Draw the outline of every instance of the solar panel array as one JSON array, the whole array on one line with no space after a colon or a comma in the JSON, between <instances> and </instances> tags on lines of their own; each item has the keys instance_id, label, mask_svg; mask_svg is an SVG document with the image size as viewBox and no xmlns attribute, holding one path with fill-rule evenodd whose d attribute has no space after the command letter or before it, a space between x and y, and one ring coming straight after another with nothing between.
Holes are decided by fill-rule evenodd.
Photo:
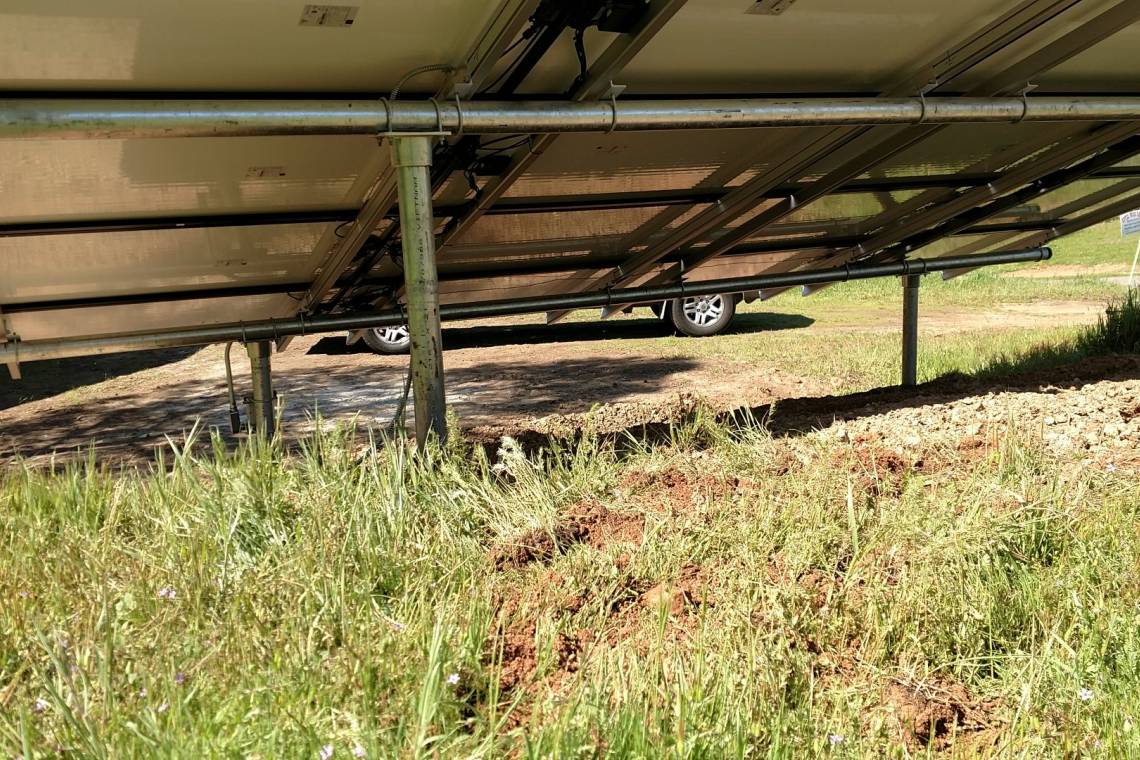
<instances>
[{"instance_id":1,"label":"solar panel array","mask_svg":"<svg viewBox=\"0 0 1140 760\"><path fill-rule=\"evenodd\" d=\"M955 3L885 0L649 0L589 4L540 0L343 0L351 5L317 6L279 0L104 0L13 0L0 9L0 88L6 97L291 97L384 97L419 66L447 65L404 80L398 97L604 99L802 95L903 96L1140 93L1140 3L1111 0L961 0ZM803 270L850 261L1028 248L1140 205L1140 149L1133 124L1082 122L744 129L600 134L451 136L439 142L433 171L442 303L584 291L613 283L631 285ZM399 232L388 149L378 138L326 136L0 141L0 313L6 338L27 341L129 333L381 307L401 299Z\"/></svg>"}]
</instances>

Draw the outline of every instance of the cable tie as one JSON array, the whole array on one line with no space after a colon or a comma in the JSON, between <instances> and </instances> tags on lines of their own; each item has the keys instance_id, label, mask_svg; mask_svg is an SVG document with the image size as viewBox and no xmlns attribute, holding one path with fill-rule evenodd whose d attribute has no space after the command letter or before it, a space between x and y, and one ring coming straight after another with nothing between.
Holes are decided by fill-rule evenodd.
<instances>
[{"instance_id":1,"label":"cable tie","mask_svg":"<svg viewBox=\"0 0 1140 760\"><path fill-rule=\"evenodd\" d=\"M440 105L436 98L432 97L428 99L433 105L436 115L436 132L443 132L442 115Z\"/></svg>"},{"instance_id":2,"label":"cable tie","mask_svg":"<svg viewBox=\"0 0 1140 760\"><path fill-rule=\"evenodd\" d=\"M1028 115L1029 110L1028 101L1028 93L1037 88L1037 85L1029 82L1028 81L1020 93L1023 107L1021 117L1013 123L1020 123L1024 121Z\"/></svg>"},{"instance_id":3,"label":"cable tie","mask_svg":"<svg viewBox=\"0 0 1140 760\"><path fill-rule=\"evenodd\" d=\"M612 133L616 130L618 116L617 118L618 109L616 101L617 95L611 79L610 86L610 99L612 114L611 125L606 134Z\"/></svg>"},{"instance_id":4,"label":"cable tie","mask_svg":"<svg viewBox=\"0 0 1140 760\"><path fill-rule=\"evenodd\" d=\"M458 137L462 136L464 128L463 113L460 101L460 97L458 91L455 94L455 100L457 112L458 127L455 136Z\"/></svg>"},{"instance_id":5,"label":"cable tie","mask_svg":"<svg viewBox=\"0 0 1140 760\"><path fill-rule=\"evenodd\" d=\"M385 121L386 119L385 129L379 134L381 141L385 132L392 132L392 114L390 104L387 98L383 96L379 99L385 110Z\"/></svg>"}]
</instances>

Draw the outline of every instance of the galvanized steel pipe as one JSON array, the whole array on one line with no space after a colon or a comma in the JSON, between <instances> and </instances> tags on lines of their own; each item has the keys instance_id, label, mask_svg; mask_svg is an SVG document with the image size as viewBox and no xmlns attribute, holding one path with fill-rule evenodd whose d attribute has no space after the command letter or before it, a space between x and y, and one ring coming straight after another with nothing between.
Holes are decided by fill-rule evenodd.
<instances>
[{"instance_id":1,"label":"galvanized steel pipe","mask_svg":"<svg viewBox=\"0 0 1140 760\"><path fill-rule=\"evenodd\" d=\"M340 101L310 100L186 100L0 99L0 139L73 139L343 134L374 135L378 133L437 132L489 134L588 132L763 127L935 124L1038 121L1140 121L1140 97L1052 97L1031 98L1014 97L725 99L596 101L592 102L538 101L410 101L364 100Z\"/></svg>"},{"instance_id":2,"label":"galvanized steel pipe","mask_svg":"<svg viewBox=\"0 0 1140 760\"><path fill-rule=\"evenodd\" d=\"M251 394L249 398L249 418L250 432L267 437L273 437L276 418L274 396L272 387L271 366L272 343L266 339L248 343L247 348L251 372Z\"/></svg>"},{"instance_id":3,"label":"galvanized steel pipe","mask_svg":"<svg viewBox=\"0 0 1140 760\"><path fill-rule=\"evenodd\" d=\"M439 307L441 319L473 319L560 310L650 303L681 297L762 290L892 276L903 276L1004 264L1040 261L1051 258L1051 248L1043 247L1024 251L988 253L870 265L851 265L811 271L785 273L658 286L615 289L585 293L535 297ZM404 323L406 316L400 309L375 312L221 325L149 333L0 344L0 364L22 361L31 361L232 341L277 340L284 337L390 326Z\"/></svg>"},{"instance_id":4,"label":"galvanized steel pipe","mask_svg":"<svg viewBox=\"0 0 1140 760\"><path fill-rule=\"evenodd\" d=\"M904 289L902 339L901 386L913 386L917 384L918 331L920 275L908 275L902 278Z\"/></svg>"},{"instance_id":5,"label":"galvanized steel pipe","mask_svg":"<svg viewBox=\"0 0 1140 760\"><path fill-rule=\"evenodd\" d=\"M396 137L392 142L392 160L397 176L408 328L410 339L410 361L416 436L418 444L423 448L432 434L445 443L447 436L445 394L437 268L435 258L434 219L432 209L432 184L429 170L432 156L432 138L428 136Z\"/></svg>"}]
</instances>

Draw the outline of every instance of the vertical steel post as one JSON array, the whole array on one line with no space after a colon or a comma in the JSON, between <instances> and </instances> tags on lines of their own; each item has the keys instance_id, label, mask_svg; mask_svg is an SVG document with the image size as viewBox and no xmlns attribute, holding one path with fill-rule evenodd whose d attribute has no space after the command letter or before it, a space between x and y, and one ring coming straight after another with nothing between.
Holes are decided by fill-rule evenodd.
<instances>
[{"instance_id":1,"label":"vertical steel post","mask_svg":"<svg viewBox=\"0 0 1140 760\"><path fill-rule=\"evenodd\" d=\"M901 385L906 386L915 386L917 382L918 328L918 314L920 275L907 275L902 278L904 287Z\"/></svg>"},{"instance_id":2,"label":"vertical steel post","mask_svg":"<svg viewBox=\"0 0 1140 760\"><path fill-rule=\"evenodd\" d=\"M275 424L274 398L271 375L271 361L272 343L268 341L253 341L246 346L250 362L252 381L252 391L249 403L249 424L251 434L263 435L268 438L273 436Z\"/></svg>"},{"instance_id":3,"label":"vertical steel post","mask_svg":"<svg viewBox=\"0 0 1140 760\"><path fill-rule=\"evenodd\" d=\"M430 171L433 136L400 136L391 138L393 163L396 168L408 323L411 344L410 357L417 444L422 448L433 433L442 443L447 439L445 393L433 216Z\"/></svg>"}]
</instances>

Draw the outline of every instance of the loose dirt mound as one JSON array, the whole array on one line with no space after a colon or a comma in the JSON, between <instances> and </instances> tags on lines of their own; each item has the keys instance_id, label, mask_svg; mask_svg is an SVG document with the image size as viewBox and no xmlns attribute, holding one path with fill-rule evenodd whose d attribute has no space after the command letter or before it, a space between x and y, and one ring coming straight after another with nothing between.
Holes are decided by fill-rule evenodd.
<instances>
[{"instance_id":1,"label":"loose dirt mound","mask_svg":"<svg viewBox=\"0 0 1140 760\"><path fill-rule=\"evenodd\" d=\"M675 577L652 585L630 579L623 594L616 596L606 621L606 640L612 645L635 638L640 654L648 652L650 639L646 637L637 638L643 629L646 620L655 620L663 611L666 616L665 638L672 640L689 635L699 623L698 613L703 609L715 606L710 579L705 569L696 565L685 565Z\"/></svg>"},{"instance_id":2,"label":"loose dirt mound","mask_svg":"<svg viewBox=\"0 0 1140 760\"><path fill-rule=\"evenodd\" d=\"M496 654L501 654L499 685L504 692L512 692L531 683L537 674L540 662L540 654L536 637L536 626L533 620L527 623L519 624L504 632L499 641L501 648L500 652L488 651L487 662L493 662ZM567 675L577 671L579 662L578 657L583 642L556 632L550 644L550 677L559 680Z\"/></svg>"},{"instance_id":3,"label":"loose dirt mound","mask_svg":"<svg viewBox=\"0 0 1140 760\"><path fill-rule=\"evenodd\" d=\"M613 543L640 544L644 533L644 517L640 515L630 515L614 512L595 500L586 500L572 507L561 521L552 528L534 528L496 547L491 551L490 558L497 570L522 567L535 562L548 562L557 554L565 551L574 544L586 543L600 550Z\"/></svg>"},{"instance_id":4,"label":"loose dirt mound","mask_svg":"<svg viewBox=\"0 0 1140 760\"><path fill-rule=\"evenodd\" d=\"M739 480L730 484L710 474L691 475L675 468L670 468L659 472L648 472L644 470L633 470L626 473L619 484L619 493L627 493L636 497L639 505L651 510L676 514L689 511L695 507L727 496L732 490L745 488L748 484Z\"/></svg>"},{"instance_id":5,"label":"loose dirt mound","mask_svg":"<svg viewBox=\"0 0 1140 760\"><path fill-rule=\"evenodd\" d=\"M928 460L914 455L908 456L883 446L877 435L861 435L852 447L835 449L832 453L831 467L838 472L850 473L852 489L855 494L865 494L873 498L884 496L898 497L902 493L908 473L925 471L929 466Z\"/></svg>"},{"instance_id":6,"label":"loose dirt mound","mask_svg":"<svg viewBox=\"0 0 1140 760\"><path fill-rule=\"evenodd\" d=\"M666 608L669 615L675 618L693 612L699 608L713 605L707 586L707 581L700 567L693 565L689 565L683 568L676 579L659 583L641 594L637 604L643 609L653 611Z\"/></svg>"},{"instance_id":7,"label":"loose dirt mound","mask_svg":"<svg viewBox=\"0 0 1140 760\"><path fill-rule=\"evenodd\" d=\"M918 683L904 684L898 683L890 685L884 694L883 703L894 716L899 738L913 750L933 749L946 750L963 734L981 731L991 726L987 714L992 707L975 702L962 684L942 679L936 679Z\"/></svg>"}]
</instances>

